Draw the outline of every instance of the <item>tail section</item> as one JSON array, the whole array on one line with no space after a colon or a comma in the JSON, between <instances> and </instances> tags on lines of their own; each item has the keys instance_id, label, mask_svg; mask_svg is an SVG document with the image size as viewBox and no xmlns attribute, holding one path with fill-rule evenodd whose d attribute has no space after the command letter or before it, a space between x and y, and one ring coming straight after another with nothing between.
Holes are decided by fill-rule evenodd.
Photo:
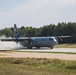
<instances>
[{"instance_id":1,"label":"tail section","mask_svg":"<svg viewBox=\"0 0 76 75\"><path fill-rule=\"evenodd\" d=\"M16 24L14 24L14 38L17 39L19 38L19 34Z\"/></svg>"}]
</instances>

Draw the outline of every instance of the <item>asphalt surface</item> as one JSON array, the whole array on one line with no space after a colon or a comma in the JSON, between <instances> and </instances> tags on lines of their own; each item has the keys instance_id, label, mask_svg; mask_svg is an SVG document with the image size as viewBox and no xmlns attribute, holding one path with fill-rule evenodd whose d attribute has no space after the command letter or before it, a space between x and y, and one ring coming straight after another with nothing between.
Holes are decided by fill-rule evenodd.
<instances>
[{"instance_id":1,"label":"asphalt surface","mask_svg":"<svg viewBox=\"0 0 76 75\"><path fill-rule=\"evenodd\" d=\"M60 53L46 53L46 52L73 52L73 53L76 53L76 48L54 48L54 49L50 49L50 48L40 48L40 49L33 48L33 49L27 49L27 48L22 47L21 45L18 44L13 42L0 42L0 59L1 57L13 57L13 58L50 58L50 59L73 60L76 61L76 54L60 54ZM12 51L7 51L7 50L15 50L16 52L13 51L13 52ZM42 52L45 52L45 53L38 53L38 50L39 52L42 51ZM29 52L24 52L24 51L29 51ZM18 53L17 51L19 51ZM5 51L2 51L5 50ZM21 52L20 51L21 51ZM23 52L22 51L23 51ZM35 51L35 52L34 51ZM36 51L37 51L37 52Z\"/></svg>"},{"instance_id":2,"label":"asphalt surface","mask_svg":"<svg viewBox=\"0 0 76 75\"><path fill-rule=\"evenodd\" d=\"M31 52L35 51L39 52L37 51L42 52L75 52L76 54L76 48L56 48L52 49L46 48L42 48L38 49L34 48L35 49L20 49L16 51L33 51Z\"/></svg>"},{"instance_id":3,"label":"asphalt surface","mask_svg":"<svg viewBox=\"0 0 76 75\"><path fill-rule=\"evenodd\" d=\"M13 42L0 42L0 50L11 50L24 51L38 51L51 52L75 52L76 54L76 48L55 48L51 49L46 47L45 48L35 49L37 48L29 49L25 48L20 45L20 44Z\"/></svg>"}]
</instances>

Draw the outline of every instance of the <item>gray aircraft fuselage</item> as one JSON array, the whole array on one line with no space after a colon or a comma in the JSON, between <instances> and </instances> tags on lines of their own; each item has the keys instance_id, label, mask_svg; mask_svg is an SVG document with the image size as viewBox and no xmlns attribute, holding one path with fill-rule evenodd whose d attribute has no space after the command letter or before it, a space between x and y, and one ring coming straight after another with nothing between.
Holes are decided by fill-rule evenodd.
<instances>
[{"instance_id":1,"label":"gray aircraft fuselage","mask_svg":"<svg viewBox=\"0 0 76 75\"><path fill-rule=\"evenodd\" d=\"M53 46L54 46L58 44L57 40L53 37L36 37L32 38L31 44L30 42L29 44L27 40L21 41L20 42L21 45L28 48L37 47L37 48L44 47L50 47L52 50Z\"/></svg>"}]
</instances>

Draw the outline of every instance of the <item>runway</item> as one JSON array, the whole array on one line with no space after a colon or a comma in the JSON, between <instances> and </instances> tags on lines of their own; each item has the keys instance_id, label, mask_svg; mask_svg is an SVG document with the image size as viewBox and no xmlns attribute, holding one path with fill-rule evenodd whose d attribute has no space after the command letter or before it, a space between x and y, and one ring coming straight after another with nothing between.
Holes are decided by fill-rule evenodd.
<instances>
[{"instance_id":1,"label":"runway","mask_svg":"<svg viewBox=\"0 0 76 75\"><path fill-rule=\"evenodd\" d=\"M22 47L19 43L11 42L0 42L0 50L9 50L22 51L37 51L42 52L40 51L45 52L75 52L76 54L76 48L55 48L51 49L46 47L38 49L34 48L32 49L28 49L24 47Z\"/></svg>"},{"instance_id":2,"label":"runway","mask_svg":"<svg viewBox=\"0 0 76 75\"><path fill-rule=\"evenodd\" d=\"M76 61L76 54L66 54L60 53L62 54L58 53L48 53L51 52L71 52L76 53L76 48L56 48L52 49L45 47L47 48L42 48L38 49L34 48L32 49L28 49L21 46L20 45L13 42L5 43L6 42L1 42L0 45L0 58L5 57L19 58L46 58L55 59L68 60L72 60ZM46 52L44 53L37 53L39 52ZM37 51L37 52L36 53L36 51Z\"/></svg>"},{"instance_id":3,"label":"runway","mask_svg":"<svg viewBox=\"0 0 76 75\"><path fill-rule=\"evenodd\" d=\"M42 48L38 49L34 48L35 49L20 49L15 51L32 51L32 52L34 51L37 52L35 51L40 52L75 52L76 54L76 48L56 48L52 49L48 48Z\"/></svg>"},{"instance_id":4,"label":"runway","mask_svg":"<svg viewBox=\"0 0 76 75\"><path fill-rule=\"evenodd\" d=\"M33 49L29 49L22 47L18 48L7 49L9 48L5 49L0 49L0 51L5 51L3 50L7 51L5 50L12 51L13 50L19 52L17 51L23 52L27 52L25 51L30 52L71 52L76 53L76 48L56 48L52 49L48 48L42 48L38 49L34 48Z\"/></svg>"}]
</instances>

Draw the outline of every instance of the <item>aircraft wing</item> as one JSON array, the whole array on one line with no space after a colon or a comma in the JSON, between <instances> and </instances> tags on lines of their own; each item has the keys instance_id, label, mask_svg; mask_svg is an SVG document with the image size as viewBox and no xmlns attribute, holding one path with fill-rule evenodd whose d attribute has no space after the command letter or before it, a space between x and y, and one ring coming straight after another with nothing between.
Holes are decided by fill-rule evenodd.
<instances>
[{"instance_id":1,"label":"aircraft wing","mask_svg":"<svg viewBox=\"0 0 76 75\"><path fill-rule=\"evenodd\" d=\"M56 40L60 43L61 42L65 39L68 39L72 37L70 36L55 36Z\"/></svg>"},{"instance_id":2,"label":"aircraft wing","mask_svg":"<svg viewBox=\"0 0 76 75\"><path fill-rule=\"evenodd\" d=\"M72 36L58 36L58 38L70 38Z\"/></svg>"},{"instance_id":3,"label":"aircraft wing","mask_svg":"<svg viewBox=\"0 0 76 75\"><path fill-rule=\"evenodd\" d=\"M27 40L31 40L33 39L25 38L21 38L17 39L11 38L3 38L5 39L0 39L0 41L22 41Z\"/></svg>"}]
</instances>

